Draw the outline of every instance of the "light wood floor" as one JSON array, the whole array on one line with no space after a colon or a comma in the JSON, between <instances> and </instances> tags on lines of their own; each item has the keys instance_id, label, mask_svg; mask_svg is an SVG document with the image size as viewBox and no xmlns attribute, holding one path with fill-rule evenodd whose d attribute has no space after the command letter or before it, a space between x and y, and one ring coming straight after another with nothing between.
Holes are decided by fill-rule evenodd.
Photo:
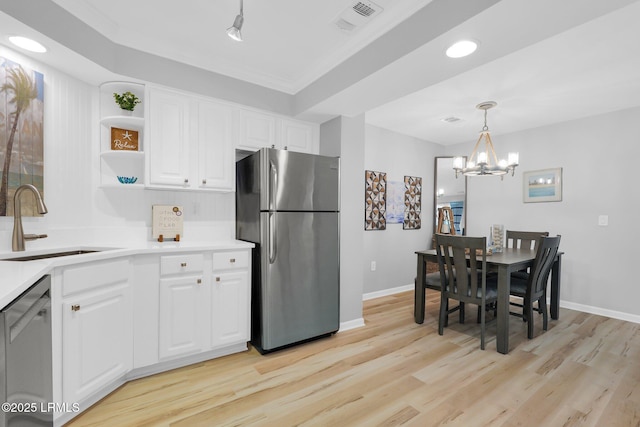
<instances>
[{"instance_id":1,"label":"light wood floor","mask_svg":"<svg viewBox=\"0 0 640 427\"><path fill-rule=\"evenodd\" d=\"M536 319L536 339L526 340L526 326L519 318L511 317L511 351L507 356L495 352L495 325L488 330L489 341L485 352L479 349L479 331L473 308L465 325L457 324L457 314L451 315L451 323L442 336L437 335L437 294L428 291L426 323L419 325L413 322L413 291L364 302L365 327L340 333L333 337L263 356L253 350L134 381L123 386L71 422L69 426L331 426L548 426L640 426L640 325L563 309L559 321L551 321L547 332L541 333L541 319Z\"/></svg>"}]
</instances>

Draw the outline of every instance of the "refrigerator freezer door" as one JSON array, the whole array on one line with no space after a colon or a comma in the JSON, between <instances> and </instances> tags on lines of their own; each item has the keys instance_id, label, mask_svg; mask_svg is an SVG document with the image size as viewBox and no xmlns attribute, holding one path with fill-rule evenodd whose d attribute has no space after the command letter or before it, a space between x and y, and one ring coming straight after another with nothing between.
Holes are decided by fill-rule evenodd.
<instances>
[{"instance_id":1,"label":"refrigerator freezer door","mask_svg":"<svg viewBox=\"0 0 640 427\"><path fill-rule=\"evenodd\" d=\"M263 232L261 255L260 323L259 330L253 330L254 334L261 334L257 338L257 345L266 351L334 332L339 329L339 265L338 214L323 212L262 212L261 217L261 228Z\"/></svg>"},{"instance_id":2,"label":"refrigerator freezer door","mask_svg":"<svg viewBox=\"0 0 640 427\"><path fill-rule=\"evenodd\" d=\"M292 152L274 149L262 149L261 154L261 203L260 210L265 211L279 210L284 211L330 211L334 212L339 210L339 158Z\"/></svg>"}]
</instances>

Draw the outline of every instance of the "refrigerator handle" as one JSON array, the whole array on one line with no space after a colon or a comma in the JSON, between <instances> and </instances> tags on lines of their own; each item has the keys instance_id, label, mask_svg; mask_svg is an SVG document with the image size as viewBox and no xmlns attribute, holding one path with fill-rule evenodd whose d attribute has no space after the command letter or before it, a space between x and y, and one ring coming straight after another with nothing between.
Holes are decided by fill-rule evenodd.
<instances>
[{"instance_id":1,"label":"refrigerator handle","mask_svg":"<svg viewBox=\"0 0 640 427\"><path fill-rule=\"evenodd\" d=\"M269 263L272 264L275 262L277 254L276 225L277 221L276 220L276 213L272 211L269 215L269 225L268 223L269 230L269 234L268 238L269 240L268 244L269 250Z\"/></svg>"},{"instance_id":2,"label":"refrigerator handle","mask_svg":"<svg viewBox=\"0 0 640 427\"><path fill-rule=\"evenodd\" d=\"M276 168L273 162L270 162L269 191L270 199L270 203L269 210L277 211L276 203L277 201L277 191L278 185L277 180L278 182L277 172Z\"/></svg>"},{"instance_id":3,"label":"refrigerator handle","mask_svg":"<svg viewBox=\"0 0 640 427\"><path fill-rule=\"evenodd\" d=\"M274 211L270 213L269 236L269 260L270 264L274 264L277 254L277 242L276 238L277 234L277 214L276 203L277 197L276 193L277 185L277 171L273 162L270 162L270 179L269 181L270 187L271 204L270 208Z\"/></svg>"}]
</instances>

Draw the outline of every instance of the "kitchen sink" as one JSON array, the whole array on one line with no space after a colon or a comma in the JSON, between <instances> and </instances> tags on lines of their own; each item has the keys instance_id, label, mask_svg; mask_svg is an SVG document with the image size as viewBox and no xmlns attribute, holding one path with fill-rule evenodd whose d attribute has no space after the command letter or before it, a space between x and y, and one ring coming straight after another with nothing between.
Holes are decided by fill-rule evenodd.
<instances>
[{"instance_id":1,"label":"kitchen sink","mask_svg":"<svg viewBox=\"0 0 640 427\"><path fill-rule=\"evenodd\" d=\"M99 250L73 250L69 251L66 251L50 253L29 255L30 256L15 257L0 259L3 261L29 261L46 259L53 258L70 256L86 254L92 253L99 252Z\"/></svg>"}]
</instances>

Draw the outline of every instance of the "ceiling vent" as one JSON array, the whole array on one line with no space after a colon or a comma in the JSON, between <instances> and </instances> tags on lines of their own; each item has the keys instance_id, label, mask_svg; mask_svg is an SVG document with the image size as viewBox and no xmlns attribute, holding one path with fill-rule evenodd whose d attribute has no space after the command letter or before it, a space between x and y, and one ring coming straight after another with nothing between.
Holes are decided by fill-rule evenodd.
<instances>
[{"instance_id":1,"label":"ceiling vent","mask_svg":"<svg viewBox=\"0 0 640 427\"><path fill-rule=\"evenodd\" d=\"M457 117L453 116L449 116L451 117L447 117L440 120L447 123L454 123L460 121L461 121L461 119Z\"/></svg>"},{"instance_id":2,"label":"ceiling vent","mask_svg":"<svg viewBox=\"0 0 640 427\"><path fill-rule=\"evenodd\" d=\"M351 4L350 6L340 13L333 23L340 29L346 32L350 32L365 25L374 17L383 11L382 7L372 2L364 1L358 1Z\"/></svg>"}]
</instances>

